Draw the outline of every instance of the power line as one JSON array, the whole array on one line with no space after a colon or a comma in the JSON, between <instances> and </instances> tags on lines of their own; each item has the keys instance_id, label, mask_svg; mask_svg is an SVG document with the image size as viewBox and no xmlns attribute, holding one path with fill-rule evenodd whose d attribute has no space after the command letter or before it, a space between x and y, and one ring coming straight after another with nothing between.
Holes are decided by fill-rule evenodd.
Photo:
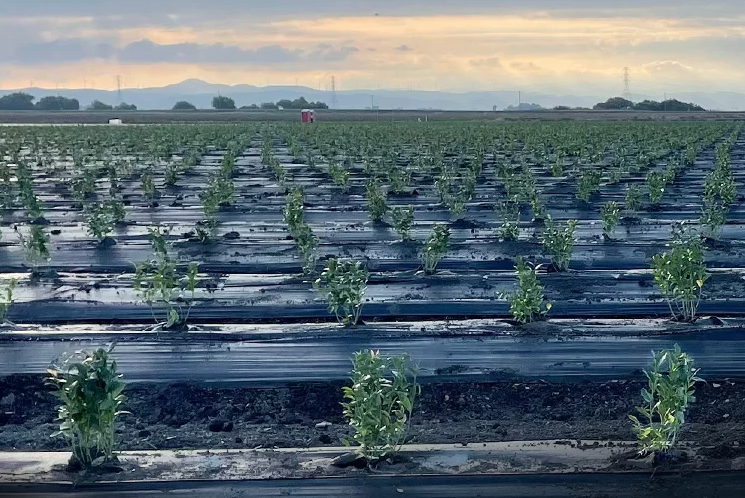
<instances>
[{"instance_id":1,"label":"power line","mask_svg":"<svg viewBox=\"0 0 745 498\"><path fill-rule=\"evenodd\" d=\"M629 67L623 67L623 92L622 97L627 100L631 101L630 80L630 71Z\"/></svg>"}]
</instances>

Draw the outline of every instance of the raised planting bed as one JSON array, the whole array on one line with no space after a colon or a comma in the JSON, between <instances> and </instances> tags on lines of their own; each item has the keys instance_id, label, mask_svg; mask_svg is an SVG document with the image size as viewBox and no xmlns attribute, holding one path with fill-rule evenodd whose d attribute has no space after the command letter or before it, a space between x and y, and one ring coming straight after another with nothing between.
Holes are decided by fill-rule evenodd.
<instances>
[{"instance_id":1,"label":"raised planting bed","mask_svg":"<svg viewBox=\"0 0 745 498\"><path fill-rule=\"evenodd\" d=\"M336 382L291 384L278 387L223 388L194 383L130 384L126 390L128 399L124 407L133 414L120 416L117 426L117 442L122 450L280 447L337 446L352 433L342 418L342 381ZM493 441L577 439L630 440L633 435L628 417L640 403L641 378L635 380L559 383L540 381L513 381L428 383L424 385L412 419L411 442L432 444L443 443L476 443ZM66 444L63 438L49 438L55 430L57 400L38 376L6 376L1 381L3 424L0 428L0 451L39 451L62 450ZM724 455L745 456L745 384L740 380L716 380L707 377L707 383L697 386L697 402L691 406L681 438L703 446L720 446Z\"/></svg>"},{"instance_id":2,"label":"raised planting bed","mask_svg":"<svg viewBox=\"0 0 745 498\"><path fill-rule=\"evenodd\" d=\"M556 223L578 220L568 273L539 275L556 317L665 317L668 305L653 281L649 258L668 249L673 221L689 221L697 228L706 176L718 166L717 147L731 143L730 163L735 187L742 187L745 146L734 123L678 123L564 124L463 125L434 124L424 131L402 124L302 127L291 125L204 125L188 128L176 125L111 130L107 128L5 128L6 140L20 148L17 155L5 154L5 166L12 174L18 162L25 165L31 187L23 202L10 200L4 204L0 269L19 280L8 318L19 323L148 322L153 314L134 287L135 264L154 258L147 230L159 223L169 227L170 257L179 264L199 263L192 322L259 322L332 320L322 296L311 287L311 276L302 277L298 250L283 215L288 190L303 188L304 220L318 239L318 272L331 256L360 259L371 273L364 299L363 318L394 321L410 317L509 317L509 304L499 295L514 288L514 257L521 256L544 265L552 261L541 244L543 223L531 221L536 207L523 199L517 241L500 240L502 217L498 208L518 185L533 182L535 198ZM705 261L712 274L703 289L701 312L726 316L741 316L745 246L743 195L735 194L718 241L707 241ZM437 273L430 276L418 274L422 245L436 222L450 226L450 241ZM640 186L641 208L634 219L623 219L608 239L602 236L601 205L612 200L623 208L629 185ZM123 218L100 245L91 234L91 212L107 199L120 200ZM49 259L32 260L28 247L18 242L15 229L29 238L31 219L48 238ZM205 188L228 168L231 197L208 214ZM375 178L380 182L389 210L380 223L371 222L366 184ZM389 211L406 206L414 207L411 242L399 242ZM648 202L646 173L672 170L676 172L657 205ZM461 196L463 175L473 170L476 175L461 214L454 214L450 196ZM576 197L584 174L599 173L597 189L585 203ZM199 222L211 216L215 227L205 244L195 235ZM595 148L592 158L563 150L576 142ZM144 146L159 137L171 137L155 155ZM337 186L333 177L339 170L347 173L346 187ZM545 150L531 143L537 136L554 145ZM561 162L561 174L552 177L551 167ZM554 135L559 129L568 134L564 143ZM1 187L13 195L15 186ZM696 157L683 159L690 149ZM143 174L153 181L143 185Z\"/></svg>"}]
</instances>

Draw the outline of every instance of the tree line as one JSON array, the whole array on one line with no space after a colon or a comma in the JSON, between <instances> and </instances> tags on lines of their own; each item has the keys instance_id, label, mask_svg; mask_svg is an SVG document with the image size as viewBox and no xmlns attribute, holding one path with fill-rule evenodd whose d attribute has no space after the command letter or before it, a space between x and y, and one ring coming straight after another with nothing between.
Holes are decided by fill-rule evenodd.
<instances>
[{"instance_id":1,"label":"tree line","mask_svg":"<svg viewBox=\"0 0 745 498\"><path fill-rule=\"evenodd\" d=\"M241 110L256 109L272 110L281 109L291 109L295 110L306 109L328 109L328 105L322 101L314 102L309 102L303 97L294 100L284 99L280 100L275 103L269 102L259 104L261 105L254 104L240 107ZM215 96L212 101L212 108L219 110L235 110L236 106L235 101L231 98L224 96ZM184 102L180 102L176 105L183 104L189 104ZM173 110L178 110L175 105Z\"/></svg>"},{"instance_id":2,"label":"tree line","mask_svg":"<svg viewBox=\"0 0 745 498\"><path fill-rule=\"evenodd\" d=\"M670 99L660 102L650 100L646 100L636 103L621 97L613 97L604 102L596 104L592 109L599 110L626 110L674 112L695 111L706 111L703 107L693 103L687 103L674 99Z\"/></svg>"},{"instance_id":3,"label":"tree line","mask_svg":"<svg viewBox=\"0 0 745 498\"><path fill-rule=\"evenodd\" d=\"M78 100L74 98L68 98L60 96L45 96L34 104L35 96L22 92L17 92L0 97L0 110L10 110L14 111L25 110L58 111L65 110L80 110L80 104ZM138 110L135 105L122 102L116 106L106 104L95 99L86 109L89 110L119 110L123 111L132 110Z\"/></svg>"}]
</instances>

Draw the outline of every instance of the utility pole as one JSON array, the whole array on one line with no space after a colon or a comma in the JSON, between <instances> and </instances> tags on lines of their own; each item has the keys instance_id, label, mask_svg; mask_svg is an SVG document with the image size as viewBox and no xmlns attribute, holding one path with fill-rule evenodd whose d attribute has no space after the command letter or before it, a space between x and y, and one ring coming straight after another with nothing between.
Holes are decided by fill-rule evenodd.
<instances>
[{"instance_id":1,"label":"utility pole","mask_svg":"<svg viewBox=\"0 0 745 498\"><path fill-rule=\"evenodd\" d=\"M117 93L117 104L121 105L122 101L121 87L122 85L122 79L120 75L116 75Z\"/></svg>"},{"instance_id":2,"label":"utility pole","mask_svg":"<svg viewBox=\"0 0 745 498\"><path fill-rule=\"evenodd\" d=\"M336 91L336 81L335 76L331 75L331 84L332 100L331 104L332 108L336 108L338 107L338 103Z\"/></svg>"},{"instance_id":3,"label":"utility pole","mask_svg":"<svg viewBox=\"0 0 745 498\"><path fill-rule=\"evenodd\" d=\"M627 100L631 101L630 80L630 71L629 67L624 67L622 75L623 75L623 92L622 97Z\"/></svg>"}]
</instances>

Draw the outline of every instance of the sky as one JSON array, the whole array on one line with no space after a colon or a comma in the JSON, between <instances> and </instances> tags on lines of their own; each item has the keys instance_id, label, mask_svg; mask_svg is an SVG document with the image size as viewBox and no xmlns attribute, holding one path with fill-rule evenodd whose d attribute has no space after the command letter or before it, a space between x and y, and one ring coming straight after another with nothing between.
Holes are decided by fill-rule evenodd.
<instances>
[{"instance_id":1,"label":"sky","mask_svg":"<svg viewBox=\"0 0 745 498\"><path fill-rule=\"evenodd\" d=\"M3 0L0 15L0 89L29 87L114 89L119 74L124 88L163 86L195 77L212 83L266 85L302 85L320 89L329 89L333 75L338 89L400 89L458 91L518 90L571 95L621 95L623 67L629 67L631 92L658 96L697 91L745 91L745 0L626 0L622 2L602 0L447 0L209 0Z\"/></svg>"}]
</instances>

